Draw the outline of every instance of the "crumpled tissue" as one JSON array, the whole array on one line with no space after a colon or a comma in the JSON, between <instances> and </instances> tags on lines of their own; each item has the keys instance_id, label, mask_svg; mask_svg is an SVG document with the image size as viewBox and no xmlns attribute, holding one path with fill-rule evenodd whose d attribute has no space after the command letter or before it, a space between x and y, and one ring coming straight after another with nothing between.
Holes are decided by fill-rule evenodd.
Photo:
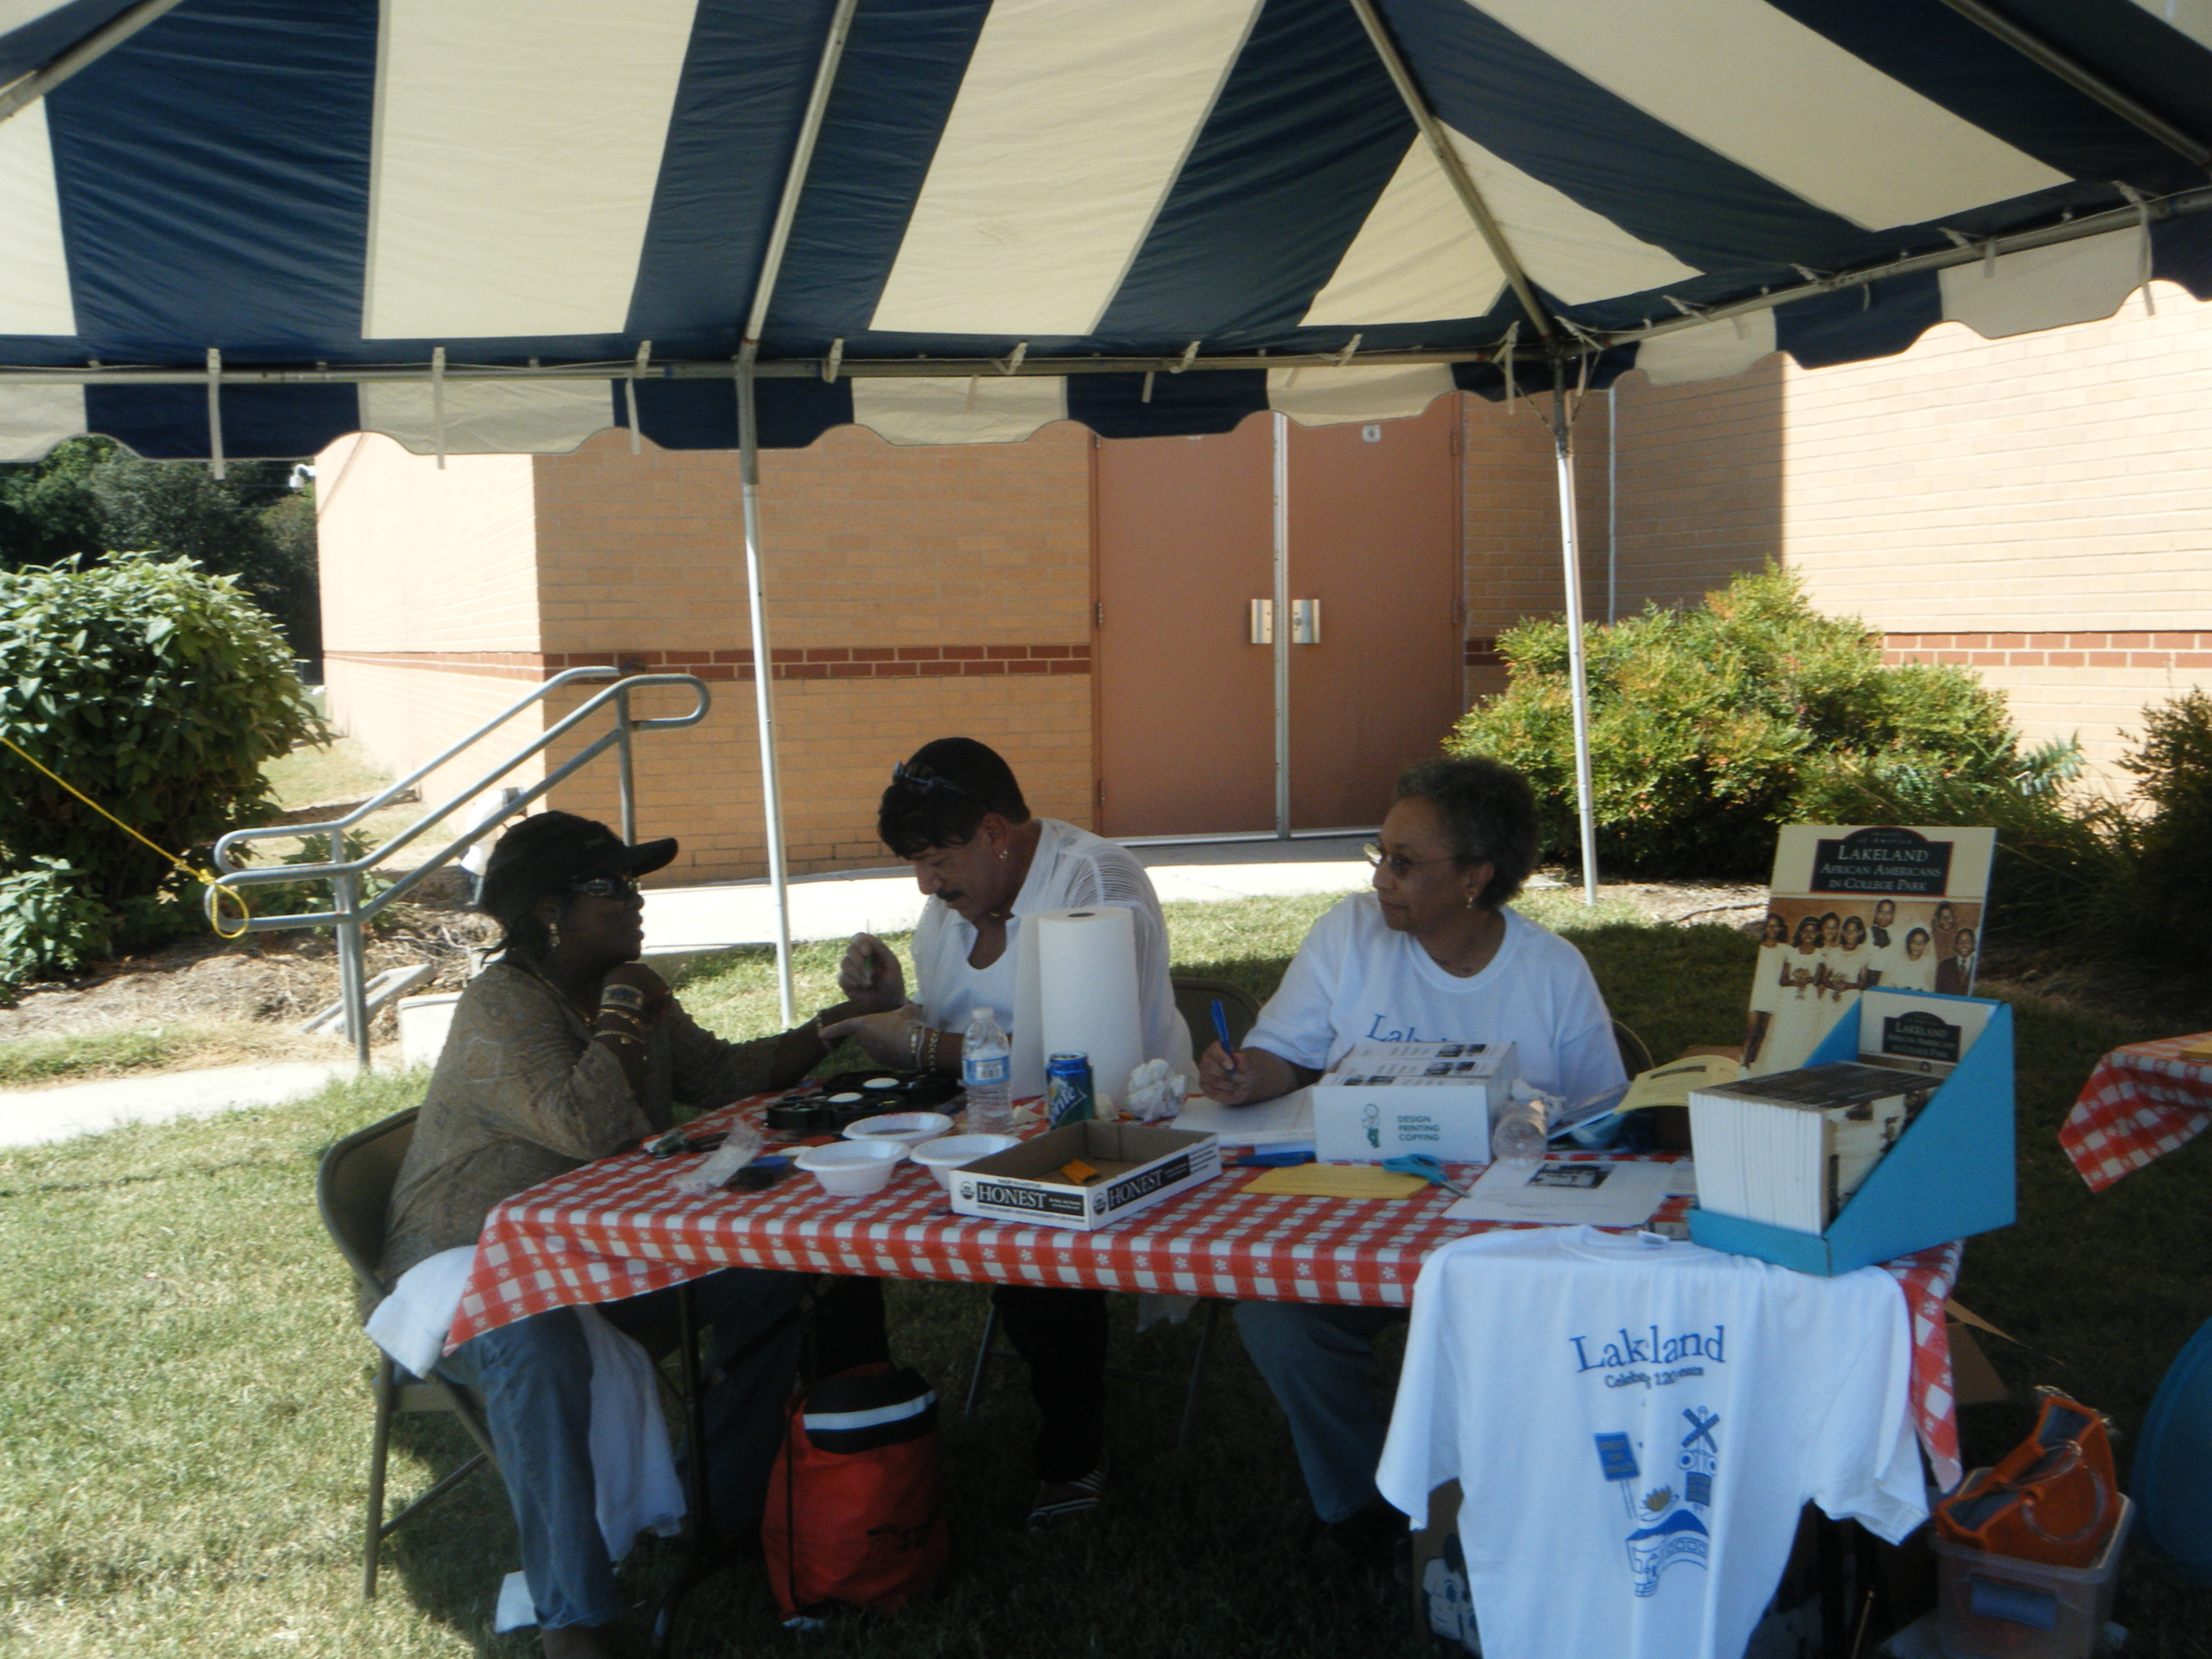
<instances>
[{"instance_id":1,"label":"crumpled tissue","mask_svg":"<svg viewBox=\"0 0 2212 1659\"><path fill-rule=\"evenodd\" d=\"M1188 1092L1188 1082L1183 1074L1170 1071L1166 1060L1148 1060L1131 1073L1122 1115L1143 1122L1155 1122L1171 1119L1179 1114Z\"/></svg>"},{"instance_id":2,"label":"crumpled tissue","mask_svg":"<svg viewBox=\"0 0 2212 1659\"><path fill-rule=\"evenodd\" d=\"M760 1153L763 1143L759 1134L750 1127L738 1126L732 1128L726 1139L697 1163L675 1175L672 1182L678 1191L688 1196L696 1196L723 1187Z\"/></svg>"}]
</instances>

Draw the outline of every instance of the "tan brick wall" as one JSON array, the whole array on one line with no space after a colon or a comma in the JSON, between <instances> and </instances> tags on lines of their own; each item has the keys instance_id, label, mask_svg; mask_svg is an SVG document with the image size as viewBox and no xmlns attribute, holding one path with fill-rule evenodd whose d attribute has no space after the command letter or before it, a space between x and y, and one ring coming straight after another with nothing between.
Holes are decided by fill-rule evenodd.
<instances>
[{"instance_id":1,"label":"tan brick wall","mask_svg":"<svg viewBox=\"0 0 2212 1659\"><path fill-rule=\"evenodd\" d=\"M709 677L714 706L701 726L640 738L636 775L641 833L678 835L685 845L672 878L696 880L754 875L765 870L737 456L721 452L629 452L626 434L606 433L568 456L449 460L447 474L380 440L325 456L324 478L338 480L325 522L326 604L346 619L331 635L332 701L377 755L397 766L414 765L565 664L613 659ZM1018 446L897 448L857 428L831 431L810 449L763 456L762 519L787 849L795 872L881 864L873 809L892 763L933 737L966 732L1003 750L1039 812L1091 823L1091 439L1063 422ZM617 811L615 769L607 757L550 797L555 805L613 821ZM590 693L566 690L547 702L554 720ZM672 691L639 706L641 715L687 700Z\"/></svg>"},{"instance_id":2,"label":"tan brick wall","mask_svg":"<svg viewBox=\"0 0 2212 1659\"><path fill-rule=\"evenodd\" d=\"M378 434L358 434L334 443L318 458L317 489L327 696L333 721L398 775L411 770L528 690L522 682L396 666L389 657L444 652L536 652L538 636L531 462L526 457L453 456L444 470ZM426 804L474 779L486 762L444 768L424 781ZM526 742L544 727L522 719L508 747Z\"/></svg>"}]
</instances>

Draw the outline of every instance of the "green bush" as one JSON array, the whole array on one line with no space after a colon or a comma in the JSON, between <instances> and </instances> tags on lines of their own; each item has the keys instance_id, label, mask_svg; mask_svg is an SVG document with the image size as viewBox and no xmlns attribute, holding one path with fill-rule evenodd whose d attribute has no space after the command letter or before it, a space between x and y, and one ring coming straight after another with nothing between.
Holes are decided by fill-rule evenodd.
<instances>
[{"instance_id":1,"label":"green bush","mask_svg":"<svg viewBox=\"0 0 2212 1659\"><path fill-rule=\"evenodd\" d=\"M44 975L65 971L106 952L112 933L112 919L106 909L82 892L80 875L62 860L41 856L30 859L25 866L0 877L0 988Z\"/></svg>"},{"instance_id":2,"label":"green bush","mask_svg":"<svg viewBox=\"0 0 2212 1659\"><path fill-rule=\"evenodd\" d=\"M1811 609L1793 575L1771 568L1738 580L1692 611L1650 608L1635 618L1584 629L1599 860L1605 868L1658 875L1763 875L1770 868L1778 825L1807 819L1808 802L1841 775L1887 782L1909 777L2005 787L2026 769L2000 696L1951 666L1884 666L1877 636L1855 619L1825 617ZM1462 718L1449 747L1499 757L1528 775L1544 811L1547 856L1579 859L1566 627L1559 621L1529 621L1507 631L1499 644L1514 675L1510 690Z\"/></svg>"},{"instance_id":3,"label":"green bush","mask_svg":"<svg viewBox=\"0 0 2212 1659\"><path fill-rule=\"evenodd\" d=\"M2137 778L2138 812L2109 814L2108 823L2126 865L2126 880L2114 884L2109 904L2130 918L2132 947L2153 957L2212 967L2212 944L2200 922L2212 902L2212 696L2195 690L2147 712L2142 740L2120 766Z\"/></svg>"},{"instance_id":4,"label":"green bush","mask_svg":"<svg viewBox=\"0 0 2212 1659\"><path fill-rule=\"evenodd\" d=\"M246 599L234 579L208 575L193 562L121 554L90 569L75 562L0 574L0 734L163 849L199 857L219 834L273 808L261 775L263 763L324 731L291 670L291 652L265 613ZM0 747L0 873L66 866L75 891L110 915L129 943L198 918L196 885L10 750Z\"/></svg>"}]
</instances>

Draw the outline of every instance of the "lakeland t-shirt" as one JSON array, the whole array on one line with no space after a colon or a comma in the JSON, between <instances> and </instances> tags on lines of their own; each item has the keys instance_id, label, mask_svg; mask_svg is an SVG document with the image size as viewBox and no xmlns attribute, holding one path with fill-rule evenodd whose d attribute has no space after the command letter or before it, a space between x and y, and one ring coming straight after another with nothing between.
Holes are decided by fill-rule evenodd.
<instances>
[{"instance_id":1,"label":"lakeland t-shirt","mask_svg":"<svg viewBox=\"0 0 2212 1659\"><path fill-rule=\"evenodd\" d=\"M1507 909L1505 934L1492 963L1465 979L1448 974L1412 936L1389 929L1373 892L1349 896L1316 921L1246 1042L1314 1070L1328 1071L1360 1040L1515 1042L1521 1074L1534 1086L1575 1103L1621 1083L1625 1076L1607 1009L1581 954L1565 940Z\"/></svg>"},{"instance_id":2,"label":"lakeland t-shirt","mask_svg":"<svg viewBox=\"0 0 2212 1659\"><path fill-rule=\"evenodd\" d=\"M1432 1487L1457 1478L1465 1496L1457 1524L1486 1659L1738 1659L1778 1583L1806 1501L1896 1542L1926 1519L1925 1496L1908 1405L1911 1345L1904 1297L1880 1267L1823 1279L1686 1243L1579 1228L1487 1233L1458 1242L1428 1258L1415 1290L1408 1343L1377 1485L1393 1504L1420 1517Z\"/></svg>"}]
</instances>

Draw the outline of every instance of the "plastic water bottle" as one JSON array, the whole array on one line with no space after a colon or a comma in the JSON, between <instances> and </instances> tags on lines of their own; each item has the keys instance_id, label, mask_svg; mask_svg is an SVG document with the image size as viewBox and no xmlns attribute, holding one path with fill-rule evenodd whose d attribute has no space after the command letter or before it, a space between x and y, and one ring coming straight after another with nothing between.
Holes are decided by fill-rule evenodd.
<instances>
[{"instance_id":1,"label":"plastic water bottle","mask_svg":"<svg viewBox=\"0 0 2212 1659\"><path fill-rule=\"evenodd\" d=\"M1516 1082L1510 1091L1510 1096L1491 1126L1491 1150L1495 1161L1519 1166L1540 1165L1547 1151L1549 1115L1547 1102Z\"/></svg>"},{"instance_id":2,"label":"plastic water bottle","mask_svg":"<svg viewBox=\"0 0 2212 1659\"><path fill-rule=\"evenodd\" d=\"M1011 1127L1011 1047L992 1007L979 1005L973 1012L963 1035L962 1068L966 1097L966 1128L971 1133L1006 1133Z\"/></svg>"}]
</instances>

